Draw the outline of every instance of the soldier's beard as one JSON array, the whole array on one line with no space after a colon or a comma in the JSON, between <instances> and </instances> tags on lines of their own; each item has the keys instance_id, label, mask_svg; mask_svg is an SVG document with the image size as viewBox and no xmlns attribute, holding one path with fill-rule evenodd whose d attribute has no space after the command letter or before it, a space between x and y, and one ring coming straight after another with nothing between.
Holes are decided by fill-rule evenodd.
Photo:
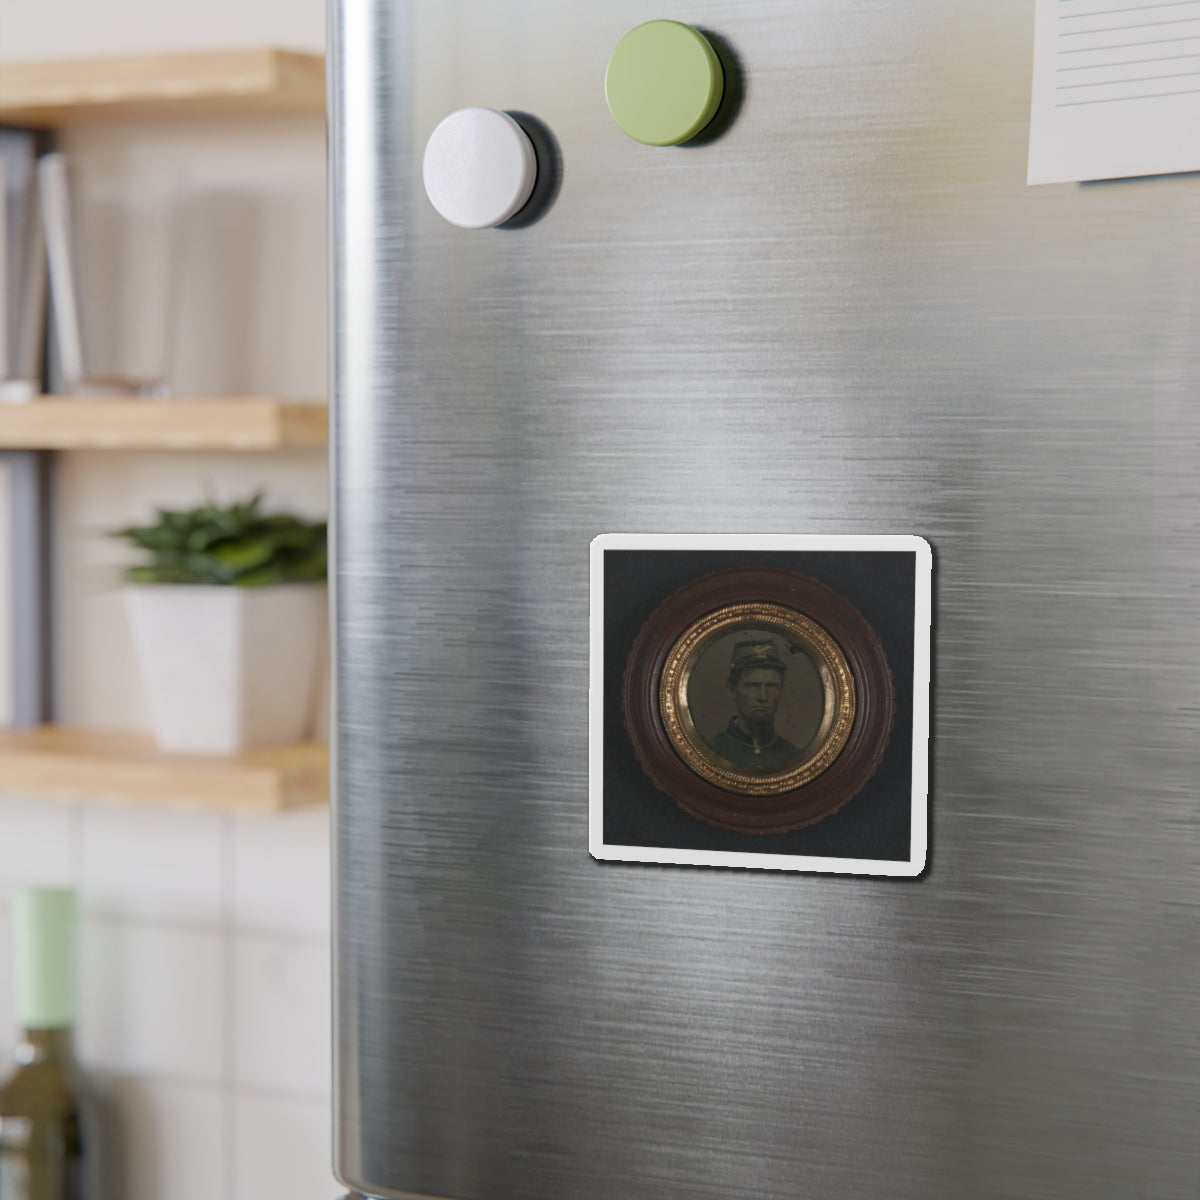
<instances>
[{"instance_id":1,"label":"soldier's beard","mask_svg":"<svg viewBox=\"0 0 1200 1200\"><path fill-rule=\"evenodd\" d=\"M772 740L774 736L774 716L771 712L759 710L752 710L750 714L743 716L742 720L750 735L755 742L760 744Z\"/></svg>"}]
</instances>

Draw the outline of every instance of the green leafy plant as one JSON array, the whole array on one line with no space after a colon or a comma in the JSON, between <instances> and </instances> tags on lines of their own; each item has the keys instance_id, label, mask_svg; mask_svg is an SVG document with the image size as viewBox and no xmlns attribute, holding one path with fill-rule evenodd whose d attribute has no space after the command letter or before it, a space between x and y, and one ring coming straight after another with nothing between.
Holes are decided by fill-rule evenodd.
<instances>
[{"instance_id":1,"label":"green leafy plant","mask_svg":"<svg viewBox=\"0 0 1200 1200\"><path fill-rule=\"evenodd\" d=\"M211 503L186 511L159 510L157 523L114 530L111 536L129 542L152 555L152 563L128 567L123 575L127 582L137 584L200 584L252 587L283 583L325 581L327 571L326 522L307 522L289 514L263 514L261 492L244 503L221 507Z\"/></svg>"}]
</instances>

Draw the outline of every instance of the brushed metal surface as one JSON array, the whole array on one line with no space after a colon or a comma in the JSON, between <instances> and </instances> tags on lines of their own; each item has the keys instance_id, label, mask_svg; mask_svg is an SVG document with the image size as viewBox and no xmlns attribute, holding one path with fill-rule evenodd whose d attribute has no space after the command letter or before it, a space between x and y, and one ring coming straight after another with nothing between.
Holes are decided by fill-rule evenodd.
<instances>
[{"instance_id":1,"label":"brushed metal surface","mask_svg":"<svg viewBox=\"0 0 1200 1200\"><path fill-rule=\"evenodd\" d=\"M649 10L631 0L335 0L332 14L337 666L336 961L338 1171L364 1195L635 1200L1182 1197L1200 1194L1200 959L1195 946L1200 903L1200 485L1200 181L1193 176L1084 186L1024 186L1033 8L958 1L695 0ZM922 533L936 548L931 869L916 883L598 863L587 857L587 543L602 531ZM421 193L419 150L440 116L467 103L524 111L544 119L562 148L562 191L544 219L522 231L461 232L438 218ZM720 33L745 68L744 107L726 135L701 148L651 149L621 135L603 105L603 66L621 34L648 17L674 17Z\"/></svg>"}]
</instances>

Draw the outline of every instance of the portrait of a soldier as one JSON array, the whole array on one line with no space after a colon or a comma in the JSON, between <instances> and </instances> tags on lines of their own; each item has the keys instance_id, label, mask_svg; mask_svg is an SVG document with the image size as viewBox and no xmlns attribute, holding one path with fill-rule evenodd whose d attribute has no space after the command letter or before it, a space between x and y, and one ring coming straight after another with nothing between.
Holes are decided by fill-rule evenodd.
<instances>
[{"instance_id":1,"label":"portrait of a soldier","mask_svg":"<svg viewBox=\"0 0 1200 1200\"><path fill-rule=\"evenodd\" d=\"M801 752L799 748L776 731L775 720L786 679L787 665L774 640L760 639L738 641L734 646L726 685L733 695L736 711L724 729L705 740L711 749L735 766L768 772L781 769Z\"/></svg>"}]
</instances>

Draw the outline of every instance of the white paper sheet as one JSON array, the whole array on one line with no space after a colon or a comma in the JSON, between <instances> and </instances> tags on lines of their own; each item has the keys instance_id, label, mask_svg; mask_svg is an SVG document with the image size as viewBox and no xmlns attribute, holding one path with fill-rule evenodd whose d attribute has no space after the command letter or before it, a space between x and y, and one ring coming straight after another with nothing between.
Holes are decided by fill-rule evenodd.
<instances>
[{"instance_id":1,"label":"white paper sheet","mask_svg":"<svg viewBox=\"0 0 1200 1200\"><path fill-rule=\"evenodd\" d=\"M1036 0L1036 17L1031 129L1027 183L1032 184L1117 178L1200 170L1200 0Z\"/></svg>"}]
</instances>

